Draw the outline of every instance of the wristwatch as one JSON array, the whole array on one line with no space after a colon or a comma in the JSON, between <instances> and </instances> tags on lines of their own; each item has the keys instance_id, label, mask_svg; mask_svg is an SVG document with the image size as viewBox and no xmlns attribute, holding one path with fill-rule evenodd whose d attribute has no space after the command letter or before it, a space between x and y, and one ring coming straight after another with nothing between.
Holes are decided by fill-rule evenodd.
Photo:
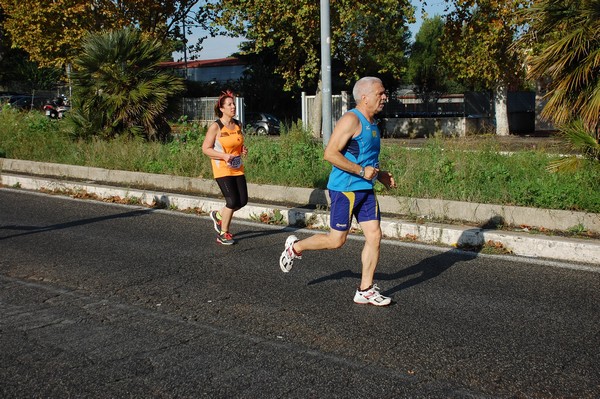
<instances>
[{"instance_id":1,"label":"wristwatch","mask_svg":"<svg viewBox=\"0 0 600 399\"><path fill-rule=\"evenodd\" d=\"M365 174L365 168L363 167L361 167L361 169L359 173L359 176L363 178L364 178Z\"/></svg>"}]
</instances>

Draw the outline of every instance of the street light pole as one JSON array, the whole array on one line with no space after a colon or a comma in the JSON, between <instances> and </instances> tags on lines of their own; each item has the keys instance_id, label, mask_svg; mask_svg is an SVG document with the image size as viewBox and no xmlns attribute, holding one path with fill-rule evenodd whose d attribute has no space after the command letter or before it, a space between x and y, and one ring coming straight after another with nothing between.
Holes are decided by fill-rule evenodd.
<instances>
[{"instance_id":1,"label":"street light pole","mask_svg":"<svg viewBox=\"0 0 600 399\"><path fill-rule=\"evenodd\" d=\"M331 81L331 49L330 26L330 9L329 0L320 0L321 28L321 65L322 87L322 121L323 143L324 147L328 144L332 130L332 104Z\"/></svg>"}]
</instances>

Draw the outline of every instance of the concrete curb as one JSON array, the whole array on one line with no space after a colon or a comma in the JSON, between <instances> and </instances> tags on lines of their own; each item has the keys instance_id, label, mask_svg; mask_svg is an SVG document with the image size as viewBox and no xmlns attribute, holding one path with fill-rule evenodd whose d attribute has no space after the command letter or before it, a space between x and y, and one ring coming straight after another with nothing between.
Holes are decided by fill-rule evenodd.
<instances>
[{"instance_id":1,"label":"concrete curb","mask_svg":"<svg viewBox=\"0 0 600 399\"><path fill-rule=\"evenodd\" d=\"M387 214L416 216L424 220L444 220L461 221L482 225L492 221L498 224L563 231L579 226L590 232L600 233L600 214L581 212L511 206L494 205L455 201L401 197L378 196L382 212ZM12 173L81 180L106 184L188 193L194 195L204 195L220 197L220 192L213 180L176 176L124 171L90 167L8 159L0 159L0 173ZM328 198L324 190L254 184L248 184L249 198L270 203L328 206Z\"/></svg>"},{"instance_id":2,"label":"concrete curb","mask_svg":"<svg viewBox=\"0 0 600 399\"><path fill-rule=\"evenodd\" d=\"M468 227L430 223L426 224L418 224L385 217L382 221L382 231L386 237L426 243L459 247L469 246L479 247L485 244L492 244L516 255L595 264L600 264L600 242L596 240L588 240L552 237L515 232L507 232ZM125 199L134 199L141 204L152 205L160 203L162 207L180 209L199 209L205 212L220 208L223 204L222 200L149 189L122 188L86 182L77 182L41 177L36 177L2 173L1 178L2 186L17 187L30 190L43 190L68 193L81 192L94 195L102 199L118 197ZM236 217L246 219L259 220L262 215L269 218L283 217L282 221L292 225L299 223L316 228L328 226L329 214L325 211L311 211L301 208L286 208L279 205L269 205L251 203L236 213ZM284 188L285 193L300 192ZM267 190L272 191L274 186L268 186Z\"/></svg>"}]
</instances>

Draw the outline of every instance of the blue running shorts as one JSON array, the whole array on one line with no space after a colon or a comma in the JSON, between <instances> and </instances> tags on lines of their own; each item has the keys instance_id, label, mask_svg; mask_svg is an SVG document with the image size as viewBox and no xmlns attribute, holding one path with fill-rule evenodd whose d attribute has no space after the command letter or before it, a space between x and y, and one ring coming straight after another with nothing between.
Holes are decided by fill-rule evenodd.
<instances>
[{"instance_id":1,"label":"blue running shorts","mask_svg":"<svg viewBox=\"0 0 600 399\"><path fill-rule=\"evenodd\" d=\"M378 201L373 190L364 190L344 192L329 190L331 203L330 216L330 227L335 230L342 231L346 231L350 229L352 222L352 216L355 216L359 223L372 220L380 220L381 218Z\"/></svg>"}]
</instances>

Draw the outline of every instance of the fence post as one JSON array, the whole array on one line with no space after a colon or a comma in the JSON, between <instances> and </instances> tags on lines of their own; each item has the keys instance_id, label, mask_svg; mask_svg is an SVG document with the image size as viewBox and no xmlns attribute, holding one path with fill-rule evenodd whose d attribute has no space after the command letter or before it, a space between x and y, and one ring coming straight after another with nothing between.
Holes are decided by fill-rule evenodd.
<instances>
[{"instance_id":1,"label":"fence post","mask_svg":"<svg viewBox=\"0 0 600 399\"><path fill-rule=\"evenodd\" d=\"M245 117L244 98L242 97L235 97L235 102L238 120L239 120L242 126L245 126Z\"/></svg>"},{"instance_id":2,"label":"fence post","mask_svg":"<svg viewBox=\"0 0 600 399\"><path fill-rule=\"evenodd\" d=\"M308 125L307 104L307 101L306 92L303 91L301 94L301 111L302 125L305 129Z\"/></svg>"}]
</instances>

